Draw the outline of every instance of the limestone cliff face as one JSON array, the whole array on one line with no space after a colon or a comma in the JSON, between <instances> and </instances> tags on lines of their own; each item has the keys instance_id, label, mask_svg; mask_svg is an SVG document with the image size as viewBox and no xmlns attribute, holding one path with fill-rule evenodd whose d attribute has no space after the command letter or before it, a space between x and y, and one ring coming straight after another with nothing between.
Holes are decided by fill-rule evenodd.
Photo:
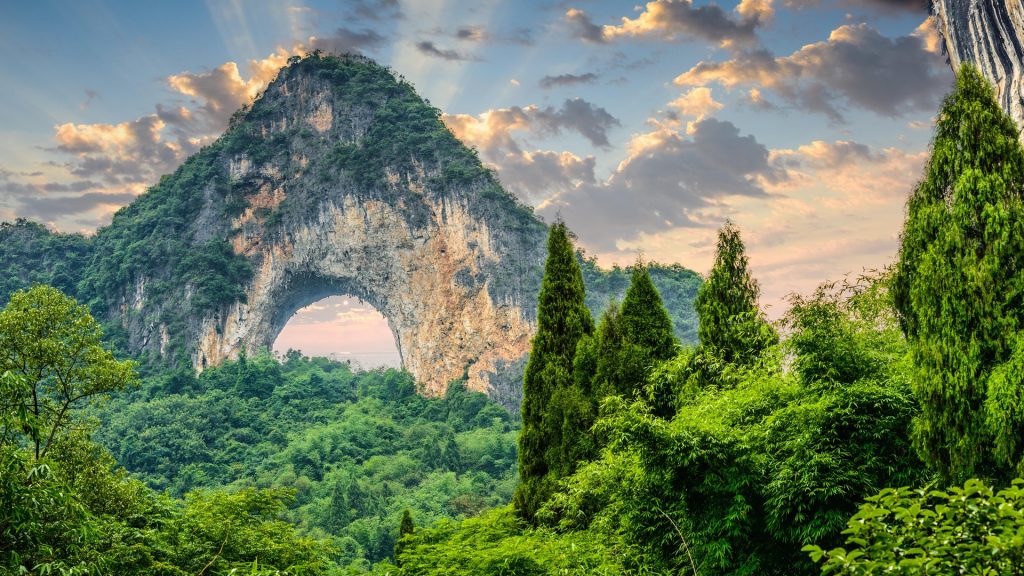
<instances>
[{"instance_id":1,"label":"limestone cliff face","mask_svg":"<svg viewBox=\"0 0 1024 576\"><path fill-rule=\"evenodd\" d=\"M976 66L996 87L1001 105L1020 126L1024 126L1024 24L1024 4L1019 0L933 0L933 10L936 16L950 62L954 70L958 69L961 63L970 63Z\"/></svg>"},{"instance_id":2,"label":"limestone cliff face","mask_svg":"<svg viewBox=\"0 0 1024 576\"><path fill-rule=\"evenodd\" d=\"M487 291L487 279L477 286L460 283L459 274L480 275L488 264L502 264L502 256L493 250L488 224L471 216L463 199L431 198L425 187L423 201L431 216L426 226L412 225L397 208L378 200L343 194L331 199L313 218L296 226L280 237L266 242L261 223L248 212L233 223L242 232L234 237L234 249L259 263L245 301L232 305L225 314L203 319L195 361L199 368L236 356L240 351L269 347L294 311L331 294L353 294L371 303L386 317L394 333L404 367L414 374L426 394L442 394L450 381L468 375L468 388L488 392L491 376L503 365L523 357L528 351L532 329L522 303L496 302Z\"/></svg>"}]
</instances>

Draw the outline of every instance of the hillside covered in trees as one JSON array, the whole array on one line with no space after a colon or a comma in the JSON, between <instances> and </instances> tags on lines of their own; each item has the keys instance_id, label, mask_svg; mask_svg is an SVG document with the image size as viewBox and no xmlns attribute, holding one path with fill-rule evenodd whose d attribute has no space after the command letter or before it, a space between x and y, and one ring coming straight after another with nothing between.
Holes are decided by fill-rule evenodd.
<instances>
[{"instance_id":1,"label":"hillside covered in trees","mask_svg":"<svg viewBox=\"0 0 1024 576\"><path fill-rule=\"evenodd\" d=\"M772 324L758 307L759 285L750 272L740 229L727 222L719 231L715 263L695 297L699 344L681 344L672 323L673 301L662 296L642 262L634 268L622 299L592 315L585 281L587 270L562 222L550 229L531 354L524 372L522 409L519 417L454 383L443 398L420 398L409 375L394 371L353 372L347 365L292 353L280 360L264 355L246 357L196 375L186 367L137 377L135 364L109 352L89 311L50 286L14 293L0 319L0 567L10 573L525 575L1019 574L1024 564L1023 370L1024 156L1015 126L996 104L992 89L975 70L965 66L938 116L930 161L910 200L899 253L893 267L793 296L785 318Z\"/></svg>"}]
</instances>

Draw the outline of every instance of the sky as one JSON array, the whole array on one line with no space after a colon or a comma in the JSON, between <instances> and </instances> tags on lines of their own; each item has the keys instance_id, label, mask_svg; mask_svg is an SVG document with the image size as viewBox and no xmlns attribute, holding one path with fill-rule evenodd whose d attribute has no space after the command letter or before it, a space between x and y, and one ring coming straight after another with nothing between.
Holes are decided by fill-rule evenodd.
<instances>
[{"instance_id":1,"label":"sky","mask_svg":"<svg viewBox=\"0 0 1024 576\"><path fill-rule=\"evenodd\" d=\"M926 162L934 115L954 79L922 0L659 0L637 4L588 0L333 0L280 2L233 0L154 2L85 0L66 2L0 0L0 78L0 221L26 216L64 232L92 233L117 210L223 131L232 112L258 94L289 56L313 49L359 52L391 67L443 112L448 127L496 170L505 187L549 221L561 216L574 231L581 246L603 264L630 264L637 259L679 263L704 274L711 268L717 228L728 218L739 226L770 317L785 313L787 294L811 292L819 283L887 266L894 258L906 201ZM366 304L340 295L298 312L274 347L352 356L365 364L395 363L394 344L384 318Z\"/></svg>"}]
</instances>

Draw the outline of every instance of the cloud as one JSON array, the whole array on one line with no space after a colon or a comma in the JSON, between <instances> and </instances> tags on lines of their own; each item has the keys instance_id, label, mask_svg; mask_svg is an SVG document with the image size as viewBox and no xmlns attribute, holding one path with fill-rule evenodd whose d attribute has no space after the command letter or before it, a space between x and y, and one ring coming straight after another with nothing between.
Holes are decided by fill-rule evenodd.
<instances>
[{"instance_id":1,"label":"cloud","mask_svg":"<svg viewBox=\"0 0 1024 576\"><path fill-rule=\"evenodd\" d=\"M724 47L756 43L756 29L770 21L774 14L772 0L741 0L732 15L717 4L694 6L691 0L655 0L647 3L636 18L622 17L620 24L599 26L583 11L574 8L567 11L565 19L580 39L595 43L605 43L624 38L643 38L673 41L699 39Z\"/></svg>"},{"instance_id":2,"label":"cloud","mask_svg":"<svg viewBox=\"0 0 1024 576\"><path fill-rule=\"evenodd\" d=\"M530 28L520 27L506 32L489 30L482 25L464 24L453 29L442 27L435 27L424 32L425 34L436 37L448 38L465 43L490 43L513 44L525 46L534 44L534 34Z\"/></svg>"},{"instance_id":3,"label":"cloud","mask_svg":"<svg viewBox=\"0 0 1024 576\"><path fill-rule=\"evenodd\" d=\"M400 19L404 17L399 0L356 0L346 3L349 8L348 16L356 19L373 21L378 22L387 20Z\"/></svg>"},{"instance_id":4,"label":"cloud","mask_svg":"<svg viewBox=\"0 0 1024 576\"><path fill-rule=\"evenodd\" d=\"M540 204L553 196L584 185L595 183L595 158L591 156L582 157L567 151L525 150L516 138L516 134L541 138L567 131L576 132L596 146L605 147L609 146L608 131L620 125L619 121L604 109L584 100L577 98L565 100L559 108L549 107L541 108L535 105L490 110L476 116L463 114L445 114L442 119L459 139L478 150L485 161L500 172L503 185L512 193L532 205Z\"/></svg>"},{"instance_id":5,"label":"cloud","mask_svg":"<svg viewBox=\"0 0 1024 576\"><path fill-rule=\"evenodd\" d=\"M887 12L896 13L912 12L922 14L927 13L929 9L929 0L838 0L834 3L842 8L865 7ZM786 7L798 9L817 6L821 4L823 0L787 0L783 3Z\"/></svg>"},{"instance_id":6,"label":"cloud","mask_svg":"<svg viewBox=\"0 0 1024 576\"><path fill-rule=\"evenodd\" d=\"M444 114L443 119L456 136L466 143L476 147L484 154L485 158L493 160L506 152L520 152L519 145L512 136L512 131L527 132L540 137L559 134L563 131L576 132L598 147L609 147L608 133L612 128L620 126L619 120L602 108L580 98L566 99L560 108L549 107L541 108L535 105L489 110L477 116L462 114Z\"/></svg>"},{"instance_id":7,"label":"cloud","mask_svg":"<svg viewBox=\"0 0 1024 576\"><path fill-rule=\"evenodd\" d=\"M613 174L604 181L587 181L554 197L540 207L540 213L549 216L559 213L587 245L599 250L613 250L620 241L635 238L639 234L657 232L679 227L704 227L699 211L732 196L767 198L765 183L785 180L786 173L769 162L769 150L752 136L742 136L732 123L708 118L695 123L689 135L666 129L635 135L629 144L629 156L619 164Z\"/></svg>"},{"instance_id":8,"label":"cloud","mask_svg":"<svg viewBox=\"0 0 1024 576\"><path fill-rule=\"evenodd\" d=\"M308 41L308 50L319 49L324 51L338 54L351 53L362 53L367 50L372 50L380 47L388 39L373 30L367 28L356 30L343 27L339 27L329 36L321 38L317 37L310 37Z\"/></svg>"},{"instance_id":9,"label":"cloud","mask_svg":"<svg viewBox=\"0 0 1024 576\"><path fill-rule=\"evenodd\" d=\"M598 107L587 101L579 98L565 100L560 110L553 111L548 107L540 116L543 125L552 132L557 134L561 129L574 130L580 134L595 146L608 147L609 143L607 136L608 131L615 127L620 126L620 122L603 108Z\"/></svg>"},{"instance_id":10,"label":"cloud","mask_svg":"<svg viewBox=\"0 0 1024 576\"><path fill-rule=\"evenodd\" d=\"M565 19L574 32L577 38L594 43L605 43L609 40L605 37L603 28L593 22L591 18L583 11L575 8L571 8L566 12Z\"/></svg>"},{"instance_id":11,"label":"cloud","mask_svg":"<svg viewBox=\"0 0 1024 576\"><path fill-rule=\"evenodd\" d=\"M460 40L477 42L485 40L488 36L483 28L479 26L462 26L457 29L454 34L454 37Z\"/></svg>"},{"instance_id":12,"label":"cloud","mask_svg":"<svg viewBox=\"0 0 1024 576\"><path fill-rule=\"evenodd\" d=\"M134 200L135 194L128 192L116 193L92 192L78 195L40 196L32 196L21 199L18 212L21 216L34 219L49 220L60 218L65 216L82 214L98 209L114 210Z\"/></svg>"},{"instance_id":13,"label":"cloud","mask_svg":"<svg viewBox=\"0 0 1024 576\"><path fill-rule=\"evenodd\" d=\"M902 206L914 184L922 176L922 168L928 156L927 152L910 152L893 147L874 149L862 143L843 140L829 142L817 140L793 149L772 150L772 161L777 165L786 169L790 177L787 181L778 183L775 192L811 187L832 191L829 198L820 201L834 206L853 207L875 206L885 204ZM900 220L903 214L902 208L897 210Z\"/></svg>"},{"instance_id":14,"label":"cloud","mask_svg":"<svg viewBox=\"0 0 1024 576\"><path fill-rule=\"evenodd\" d=\"M802 110L825 114L834 121L843 122L842 104L863 108L884 116L895 117L909 112L935 109L942 95L949 89L952 76L941 57L929 50L927 37L921 33L889 39L865 24L841 26L832 31L827 41L806 45L789 56L776 57L763 49L748 50L725 62L700 62L673 80L679 86L704 86L716 82L730 89L740 86L750 86L773 91L791 105Z\"/></svg>"},{"instance_id":15,"label":"cloud","mask_svg":"<svg viewBox=\"0 0 1024 576\"><path fill-rule=\"evenodd\" d=\"M211 128L215 126L225 125L232 113L244 104L252 100L259 91L275 76L278 69L283 66L290 54L284 53L275 53L270 58L269 66L256 66L248 79L243 79L237 64L233 62L227 62L209 71L197 73L185 72L170 76L166 81L175 92L192 98L206 116Z\"/></svg>"},{"instance_id":16,"label":"cloud","mask_svg":"<svg viewBox=\"0 0 1024 576\"><path fill-rule=\"evenodd\" d=\"M134 199L139 190L107 185L93 180L77 180L58 182L49 180L47 175L40 172L26 173L16 173L0 169L0 211L5 219L15 215L49 223L60 221L65 224L65 229L78 230L91 228L108 219L110 215L120 207Z\"/></svg>"},{"instance_id":17,"label":"cloud","mask_svg":"<svg viewBox=\"0 0 1024 576\"><path fill-rule=\"evenodd\" d=\"M174 169L185 155L197 148L187 141L164 138L164 130L167 124L156 113L135 120L116 124L85 124L65 123L55 127L56 150L72 158L67 166L70 173L79 178L100 178L108 183L125 185L142 181L153 181L161 175Z\"/></svg>"},{"instance_id":18,"label":"cloud","mask_svg":"<svg viewBox=\"0 0 1024 576\"><path fill-rule=\"evenodd\" d=\"M924 44L925 50L940 56L944 47L943 40L938 28L935 16L929 16L915 29L912 35L920 38Z\"/></svg>"},{"instance_id":19,"label":"cloud","mask_svg":"<svg viewBox=\"0 0 1024 576\"><path fill-rule=\"evenodd\" d=\"M468 61L477 60L472 55L466 54L453 49L445 49L438 47L433 41L419 41L414 45L421 53L448 61Z\"/></svg>"},{"instance_id":20,"label":"cloud","mask_svg":"<svg viewBox=\"0 0 1024 576\"><path fill-rule=\"evenodd\" d=\"M762 92L759 88L750 88L747 92L741 99L742 103L756 110L763 111L779 111L780 109L777 105L765 99Z\"/></svg>"},{"instance_id":21,"label":"cloud","mask_svg":"<svg viewBox=\"0 0 1024 576\"><path fill-rule=\"evenodd\" d=\"M597 80L597 74L588 72L583 74L562 74L554 76L547 75L540 79L538 83L541 88L550 89L560 87L591 83Z\"/></svg>"},{"instance_id":22,"label":"cloud","mask_svg":"<svg viewBox=\"0 0 1024 576\"><path fill-rule=\"evenodd\" d=\"M668 107L683 115L695 118L699 120L704 118L723 108L723 104L713 99L711 88L701 86L693 88L678 98L668 103Z\"/></svg>"},{"instance_id":23,"label":"cloud","mask_svg":"<svg viewBox=\"0 0 1024 576\"><path fill-rule=\"evenodd\" d=\"M537 205L582 186L596 184L595 169L596 160L593 156L581 157L567 151L556 152L547 150L527 151L508 151L497 158L494 164L500 175L500 180L506 189L531 205Z\"/></svg>"},{"instance_id":24,"label":"cloud","mask_svg":"<svg viewBox=\"0 0 1024 576\"><path fill-rule=\"evenodd\" d=\"M697 271L708 271L714 258L715 230L727 216L741 227L753 271L764 289L762 303L770 306L769 313L776 318L786 309L785 296L791 292L810 293L820 282L888 265L895 253L907 197L920 177L928 152L887 148L874 148L855 141L814 141L794 148L769 150L768 165L785 172L785 177L761 180L766 196L732 195L691 211L703 226L654 228L649 226L633 238L618 241L614 247L603 247L595 254L604 262L629 262L639 249L652 260L683 262Z\"/></svg>"},{"instance_id":25,"label":"cloud","mask_svg":"<svg viewBox=\"0 0 1024 576\"><path fill-rule=\"evenodd\" d=\"M836 141L831 143L818 140L794 150L775 151L775 156L791 167L812 166L818 168L834 169L858 162L865 161L872 161L876 159L870 148L864 144L848 141Z\"/></svg>"}]
</instances>

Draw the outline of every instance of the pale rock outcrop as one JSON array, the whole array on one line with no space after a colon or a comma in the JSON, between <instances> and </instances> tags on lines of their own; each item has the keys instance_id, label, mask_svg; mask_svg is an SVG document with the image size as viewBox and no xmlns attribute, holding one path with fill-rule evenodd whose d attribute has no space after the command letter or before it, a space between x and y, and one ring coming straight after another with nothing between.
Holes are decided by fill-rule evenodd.
<instances>
[{"instance_id":1,"label":"pale rock outcrop","mask_svg":"<svg viewBox=\"0 0 1024 576\"><path fill-rule=\"evenodd\" d=\"M1019 126L1024 126L1024 24L1024 3L1020 0L933 0L932 9L938 21L939 30L944 40L945 49L953 69L957 70L961 63L970 63L978 67L982 74L995 85L1001 106L1012 116Z\"/></svg>"}]
</instances>

